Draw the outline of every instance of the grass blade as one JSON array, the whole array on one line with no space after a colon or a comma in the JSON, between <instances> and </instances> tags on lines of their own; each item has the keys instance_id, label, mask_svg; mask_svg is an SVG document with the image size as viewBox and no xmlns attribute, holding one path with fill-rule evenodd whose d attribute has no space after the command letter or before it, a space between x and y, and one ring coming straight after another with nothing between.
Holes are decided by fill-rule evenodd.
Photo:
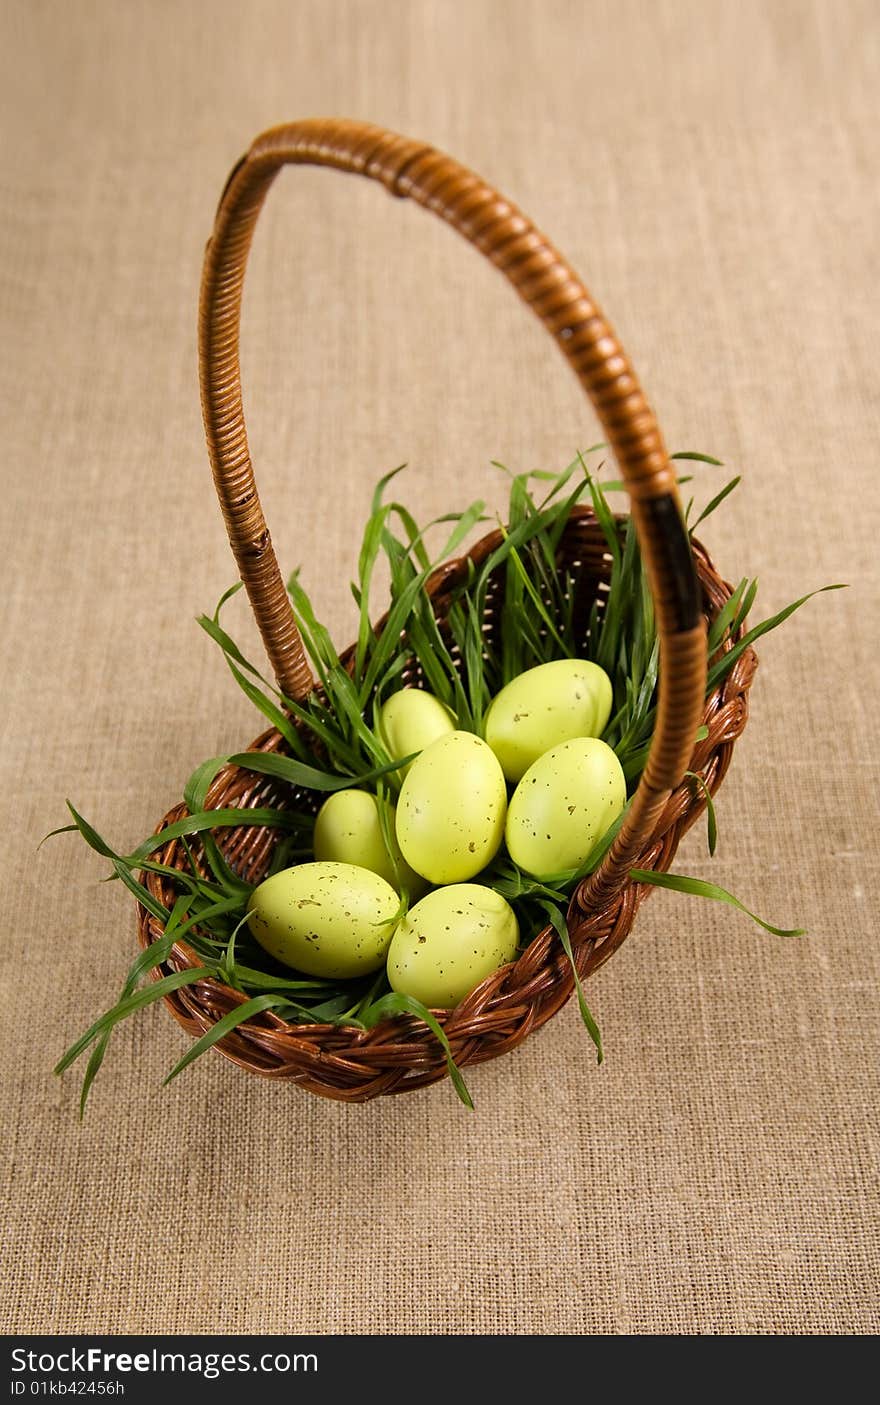
<instances>
[{"instance_id":1,"label":"grass blade","mask_svg":"<svg viewBox=\"0 0 880 1405\"><path fill-rule=\"evenodd\" d=\"M371 515L376 513L381 508L385 487L407 467L407 463L403 463L384 475L378 482L374 490L371 502Z\"/></svg>"},{"instance_id":2,"label":"grass blade","mask_svg":"<svg viewBox=\"0 0 880 1405\"><path fill-rule=\"evenodd\" d=\"M268 688L273 687L256 667L247 660L229 634L219 625L216 613L214 617L204 615L197 617L197 622L204 631L219 645L223 652L253 675ZM223 602L221 599L218 611Z\"/></svg>"},{"instance_id":3,"label":"grass blade","mask_svg":"<svg viewBox=\"0 0 880 1405\"><path fill-rule=\"evenodd\" d=\"M758 588L758 582L755 578L749 585L737 611L736 616L731 626L731 634L734 638L738 632L744 625L751 611Z\"/></svg>"},{"instance_id":4,"label":"grass blade","mask_svg":"<svg viewBox=\"0 0 880 1405\"><path fill-rule=\"evenodd\" d=\"M587 476L594 511L601 528L614 563L619 571L621 563L620 540L618 524L601 487L592 477L584 464L584 471Z\"/></svg>"},{"instance_id":5,"label":"grass blade","mask_svg":"<svg viewBox=\"0 0 880 1405\"><path fill-rule=\"evenodd\" d=\"M582 984L574 958L570 937L564 915L553 903L541 901L540 905L545 911L558 936L569 962L573 976L582 1020L587 1031L596 1048L598 1065L602 1064L604 1057L601 1035L597 1024L586 1002Z\"/></svg>"},{"instance_id":6,"label":"grass blade","mask_svg":"<svg viewBox=\"0 0 880 1405\"><path fill-rule=\"evenodd\" d=\"M184 914L190 902L189 895L181 895L170 915L164 935L140 953L130 969L119 1000L124 1002L133 994L141 978L150 970L163 963L167 958L175 941L197 922L205 920L214 913L228 907L230 903L220 903L189 919L183 920ZM91 1087L103 1063L113 1026L105 1029L96 1042L89 1059L80 1094L79 1115L82 1120Z\"/></svg>"},{"instance_id":7,"label":"grass blade","mask_svg":"<svg viewBox=\"0 0 880 1405\"><path fill-rule=\"evenodd\" d=\"M413 1015L427 1025L438 1040L444 1051L449 1076L462 1103L472 1111L474 1105L463 1078L453 1058L450 1045L444 1030L430 1010L413 997L396 992L392 992L383 996L366 1010L360 1018L366 1029L372 1028L386 1018L403 1014Z\"/></svg>"},{"instance_id":8,"label":"grass blade","mask_svg":"<svg viewBox=\"0 0 880 1405\"><path fill-rule=\"evenodd\" d=\"M686 771L684 776L695 781L704 794L707 808L707 842L710 857L714 857L717 845L717 823L713 798L704 778L700 775L692 771Z\"/></svg>"},{"instance_id":9,"label":"grass blade","mask_svg":"<svg viewBox=\"0 0 880 1405\"><path fill-rule=\"evenodd\" d=\"M174 973L157 981L119 1002L99 1018L67 1051L59 1061L54 1070L55 1074L61 1074L79 1057L92 1040L130 1014L162 998L167 994L186 985L211 977L212 973L207 967L195 967Z\"/></svg>"},{"instance_id":10,"label":"grass blade","mask_svg":"<svg viewBox=\"0 0 880 1405\"><path fill-rule=\"evenodd\" d=\"M680 451L670 455L670 460L683 460L699 462L718 467L724 466L722 461L709 455L692 451Z\"/></svg>"},{"instance_id":11,"label":"grass blade","mask_svg":"<svg viewBox=\"0 0 880 1405\"><path fill-rule=\"evenodd\" d=\"M748 578L743 578L713 620L708 633L707 646L710 656L721 645L728 630L735 617L744 593L748 586Z\"/></svg>"},{"instance_id":12,"label":"grass blade","mask_svg":"<svg viewBox=\"0 0 880 1405\"><path fill-rule=\"evenodd\" d=\"M750 630L710 668L707 680L707 692L711 690L729 671L733 664L749 646L762 636L777 627L809 600L822 593L847 588L845 583L827 585L810 592L789 605L775 615L755 626Z\"/></svg>"},{"instance_id":13,"label":"grass blade","mask_svg":"<svg viewBox=\"0 0 880 1405\"><path fill-rule=\"evenodd\" d=\"M76 810L68 799L66 804L75 822L75 826L90 847L101 856L115 861L119 856L84 818Z\"/></svg>"},{"instance_id":14,"label":"grass blade","mask_svg":"<svg viewBox=\"0 0 880 1405\"><path fill-rule=\"evenodd\" d=\"M381 549L385 526L391 510L388 506L376 507L367 522L359 555L357 596L360 607L355 669L356 675L360 676L363 671L370 642L375 637L370 612L370 587L375 563Z\"/></svg>"},{"instance_id":15,"label":"grass blade","mask_svg":"<svg viewBox=\"0 0 880 1405\"><path fill-rule=\"evenodd\" d=\"M283 779L295 786L324 793L365 785L399 768L415 758L416 752L401 760L392 760L356 776L334 775L314 768L277 753L243 752L228 757L230 762L243 768ZM220 814L219 810L207 813ZM247 810L235 813L248 814Z\"/></svg>"},{"instance_id":16,"label":"grass blade","mask_svg":"<svg viewBox=\"0 0 880 1405\"><path fill-rule=\"evenodd\" d=\"M239 1005L222 1017L204 1034L194 1042L163 1081L163 1087L169 1083L191 1063L239 1025L262 1011L282 1007L288 1003L278 996L263 994L246 1001Z\"/></svg>"},{"instance_id":17,"label":"grass blade","mask_svg":"<svg viewBox=\"0 0 880 1405\"><path fill-rule=\"evenodd\" d=\"M174 822L141 844L121 862L130 867L138 867L141 861L173 839L196 834L216 828L225 828L241 826L262 826L275 827L297 831L300 824L300 818L296 813L267 807L249 808L227 808L200 812Z\"/></svg>"},{"instance_id":18,"label":"grass blade","mask_svg":"<svg viewBox=\"0 0 880 1405\"><path fill-rule=\"evenodd\" d=\"M184 802L191 814L201 811L205 808L205 804L210 787L222 767L228 763L226 755L207 759L191 774L184 786L183 795Z\"/></svg>"},{"instance_id":19,"label":"grass blade","mask_svg":"<svg viewBox=\"0 0 880 1405\"><path fill-rule=\"evenodd\" d=\"M629 876L636 882L707 898L725 903L744 913L765 930L774 935L785 937L797 937L805 934L805 929L784 929L772 925L750 910L728 891L714 884L701 879L646 870L632 869Z\"/></svg>"},{"instance_id":20,"label":"grass blade","mask_svg":"<svg viewBox=\"0 0 880 1405\"><path fill-rule=\"evenodd\" d=\"M737 475L713 498L696 519L690 528L691 535L701 522L705 520L738 485L741 480L741 476Z\"/></svg>"}]
</instances>

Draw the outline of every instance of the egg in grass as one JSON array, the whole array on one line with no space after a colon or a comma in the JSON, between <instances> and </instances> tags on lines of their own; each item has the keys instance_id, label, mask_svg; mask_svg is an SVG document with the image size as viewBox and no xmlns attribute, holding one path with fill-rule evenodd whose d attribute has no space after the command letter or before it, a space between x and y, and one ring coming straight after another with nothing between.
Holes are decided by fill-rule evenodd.
<instances>
[{"instance_id":1,"label":"egg in grass","mask_svg":"<svg viewBox=\"0 0 880 1405\"><path fill-rule=\"evenodd\" d=\"M397 807L396 834L404 858L417 873L436 885L464 882L479 873L497 853L503 839L507 802L506 784L499 762L487 744L473 733L457 730L438 738L414 761L402 787Z\"/></svg>"},{"instance_id":2,"label":"egg in grass","mask_svg":"<svg viewBox=\"0 0 880 1405\"><path fill-rule=\"evenodd\" d=\"M541 881L580 867L623 810L626 802L626 780L615 751L599 738L576 738L553 747L528 768L511 797L506 821L505 836L509 854L518 868Z\"/></svg>"},{"instance_id":3,"label":"egg in grass","mask_svg":"<svg viewBox=\"0 0 880 1405\"><path fill-rule=\"evenodd\" d=\"M517 782L539 757L558 744L579 737L599 737L608 724L612 705L612 683L605 670L587 659L572 658L555 660L529 669L514 677L494 698L485 717L484 728L485 739L499 760L507 780Z\"/></svg>"},{"instance_id":4,"label":"egg in grass","mask_svg":"<svg viewBox=\"0 0 880 1405\"><path fill-rule=\"evenodd\" d=\"M420 900L398 924L388 950L387 971L391 989L418 999L429 1008L450 1008L460 1003L483 979L515 957L519 936L517 920L512 908L496 890L480 884L462 883L437 888Z\"/></svg>"},{"instance_id":5,"label":"egg in grass","mask_svg":"<svg viewBox=\"0 0 880 1405\"><path fill-rule=\"evenodd\" d=\"M412 899L421 896L427 886L425 880L407 864L400 851L395 832L396 808L390 803L358 787L333 792L323 804L316 817L313 835L314 860L344 863L372 871L398 891L405 890ZM386 806L387 823L384 832L380 814L380 803Z\"/></svg>"},{"instance_id":6,"label":"egg in grass","mask_svg":"<svg viewBox=\"0 0 880 1405\"><path fill-rule=\"evenodd\" d=\"M350 979L377 971L384 962L400 910L400 898L388 882L369 870L345 863L316 861L280 870L254 888L248 903L249 928L257 942L272 956L285 965L310 975L333 979Z\"/></svg>"}]
</instances>

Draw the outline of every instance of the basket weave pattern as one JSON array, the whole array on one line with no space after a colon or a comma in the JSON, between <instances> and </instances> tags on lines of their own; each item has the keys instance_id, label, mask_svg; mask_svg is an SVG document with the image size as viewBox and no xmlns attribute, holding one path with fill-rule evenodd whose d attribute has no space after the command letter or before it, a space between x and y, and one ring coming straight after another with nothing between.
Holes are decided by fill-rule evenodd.
<instances>
[{"instance_id":1,"label":"basket weave pattern","mask_svg":"<svg viewBox=\"0 0 880 1405\"><path fill-rule=\"evenodd\" d=\"M216 1046L232 1061L260 1075L294 1080L311 1092L346 1101L361 1101L434 1083L446 1075L445 1057L435 1037L420 1021L404 1016L367 1031L325 1024L293 1025L266 1011L226 1035ZM454 1011L437 1011L458 1066L482 1062L510 1051L541 1026L570 998L574 986L570 965L553 927L548 926L534 938L520 958L484 979ZM723 682L706 700L703 719L709 735L696 745L689 766L714 794L728 769L734 745L748 718L748 692L758 660L751 649L744 652ZM612 955L630 932L639 906L652 889L629 881L602 905L584 901L584 884L573 894L567 924L579 974L585 979ZM706 808L702 789L687 779L673 791L631 866L666 872L682 836ZM561 544L561 566L580 564L580 605L584 618L610 572L604 536L591 511L582 509L572 520ZM165 997L172 1014L191 1035L200 1035L247 997L213 979L182 988ZM209 808L292 804L291 789L275 779L229 765L216 778L207 801ZM246 826L217 835L228 861L250 881L259 881L268 867L280 831ZM484 537L466 556L444 565L429 583L437 616L442 621L452 588L465 578L468 556L478 564L499 544L497 532ZM705 619L713 619L731 593L702 548L693 543ZM182 940L174 946L163 973L201 964L192 949ZM167 877L147 872L141 877L155 897L170 908L175 895ZM138 933L144 947L162 935L162 925L139 904ZM185 869L188 860L180 841L174 840L158 855L164 864ZM283 738L272 728L254 742L251 749L284 750ZM297 806L317 808L322 797L296 793ZM188 813L180 805L167 814L156 832ZM490 594L485 618L488 632L498 627Z\"/></svg>"}]
</instances>

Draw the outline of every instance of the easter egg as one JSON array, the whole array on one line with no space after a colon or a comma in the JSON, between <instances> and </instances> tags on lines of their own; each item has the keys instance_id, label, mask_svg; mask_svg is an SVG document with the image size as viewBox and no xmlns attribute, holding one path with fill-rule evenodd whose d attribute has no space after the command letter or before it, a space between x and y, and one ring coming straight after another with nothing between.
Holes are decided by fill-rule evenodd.
<instances>
[{"instance_id":1,"label":"easter egg","mask_svg":"<svg viewBox=\"0 0 880 1405\"><path fill-rule=\"evenodd\" d=\"M458 1004L479 982L515 956L518 940L518 928L515 914L505 899L491 888L462 882L433 890L411 909L396 929L388 952L387 969L392 989L412 996L431 1008L450 1008Z\"/></svg>"},{"instance_id":2,"label":"easter egg","mask_svg":"<svg viewBox=\"0 0 880 1405\"><path fill-rule=\"evenodd\" d=\"M382 967L400 907L399 896L383 878L364 868L340 862L312 862L281 870L255 887L248 904L250 930L260 945L280 962L308 974L329 978L349 978L367 974Z\"/></svg>"},{"instance_id":3,"label":"easter egg","mask_svg":"<svg viewBox=\"0 0 880 1405\"><path fill-rule=\"evenodd\" d=\"M392 852L386 847L380 820L377 797L363 790L352 788L331 793L316 816L313 835L314 860L345 863L369 870L378 875L398 891L404 887L410 895L420 896L424 889L424 880L410 869L400 852L395 833L395 807L388 802L388 831Z\"/></svg>"},{"instance_id":4,"label":"easter egg","mask_svg":"<svg viewBox=\"0 0 880 1405\"><path fill-rule=\"evenodd\" d=\"M508 781L519 781L529 766L545 752L562 742L579 737L599 737L607 725L612 707L612 687L609 677L601 667L584 659L563 659L536 666L517 676L496 695L487 712L484 725L485 739L499 760Z\"/></svg>"},{"instance_id":5,"label":"easter egg","mask_svg":"<svg viewBox=\"0 0 880 1405\"><path fill-rule=\"evenodd\" d=\"M434 741L413 763L403 783L397 807L396 834L404 857L413 869L433 884L461 883L476 875L494 856L503 840L506 809L506 787L500 764L486 743L471 732L453 731Z\"/></svg>"},{"instance_id":6,"label":"easter egg","mask_svg":"<svg viewBox=\"0 0 880 1405\"><path fill-rule=\"evenodd\" d=\"M378 737L393 760L421 752L438 738L454 731L456 723L454 716L436 696L420 689L406 688L392 695L380 708L376 728ZM408 771L409 765L401 768L401 778Z\"/></svg>"},{"instance_id":7,"label":"easter egg","mask_svg":"<svg viewBox=\"0 0 880 1405\"><path fill-rule=\"evenodd\" d=\"M623 810L626 800L626 781L619 761L613 750L598 738L577 738L556 745L532 763L519 782L510 801L506 824L506 842L511 858L526 873L543 880L579 867Z\"/></svg>"}]
</instances>

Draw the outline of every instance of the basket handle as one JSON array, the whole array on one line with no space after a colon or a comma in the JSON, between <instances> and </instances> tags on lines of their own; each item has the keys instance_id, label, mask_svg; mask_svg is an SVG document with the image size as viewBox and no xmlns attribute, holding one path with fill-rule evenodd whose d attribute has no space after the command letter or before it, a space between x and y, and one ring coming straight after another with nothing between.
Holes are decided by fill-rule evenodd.
<instances>
[{"instance_id":1,"label":"basket handle","mask_svg":"<svg viewBox=\"0 0 880 1405\"><path fill-rule=\"evenodd\" d=\"M239 352L242 285L254 227L270 184L285 163L327 166L382 182L393 196L409 197L447 221L502 271L547 328L570 363L593 404L623 474L654 601L660 644L658 719L649 757L625 822L599 869L577 895L583 907L606 900L622 887L634 856L687 765L702 712L706 673L706 638L698 585L672 469L658 427L628 359L604 317L564 258L521 212L470 171L437 149L368 124L344 119L309 119L276 127L259 136L232 171L221 198L204 261L200 302L199 349L202 408L212 469L232 548L280 688L291 698L301 701L315 686L260 505L248 447L242 403Z\"/></svg>"}]
</instances>

